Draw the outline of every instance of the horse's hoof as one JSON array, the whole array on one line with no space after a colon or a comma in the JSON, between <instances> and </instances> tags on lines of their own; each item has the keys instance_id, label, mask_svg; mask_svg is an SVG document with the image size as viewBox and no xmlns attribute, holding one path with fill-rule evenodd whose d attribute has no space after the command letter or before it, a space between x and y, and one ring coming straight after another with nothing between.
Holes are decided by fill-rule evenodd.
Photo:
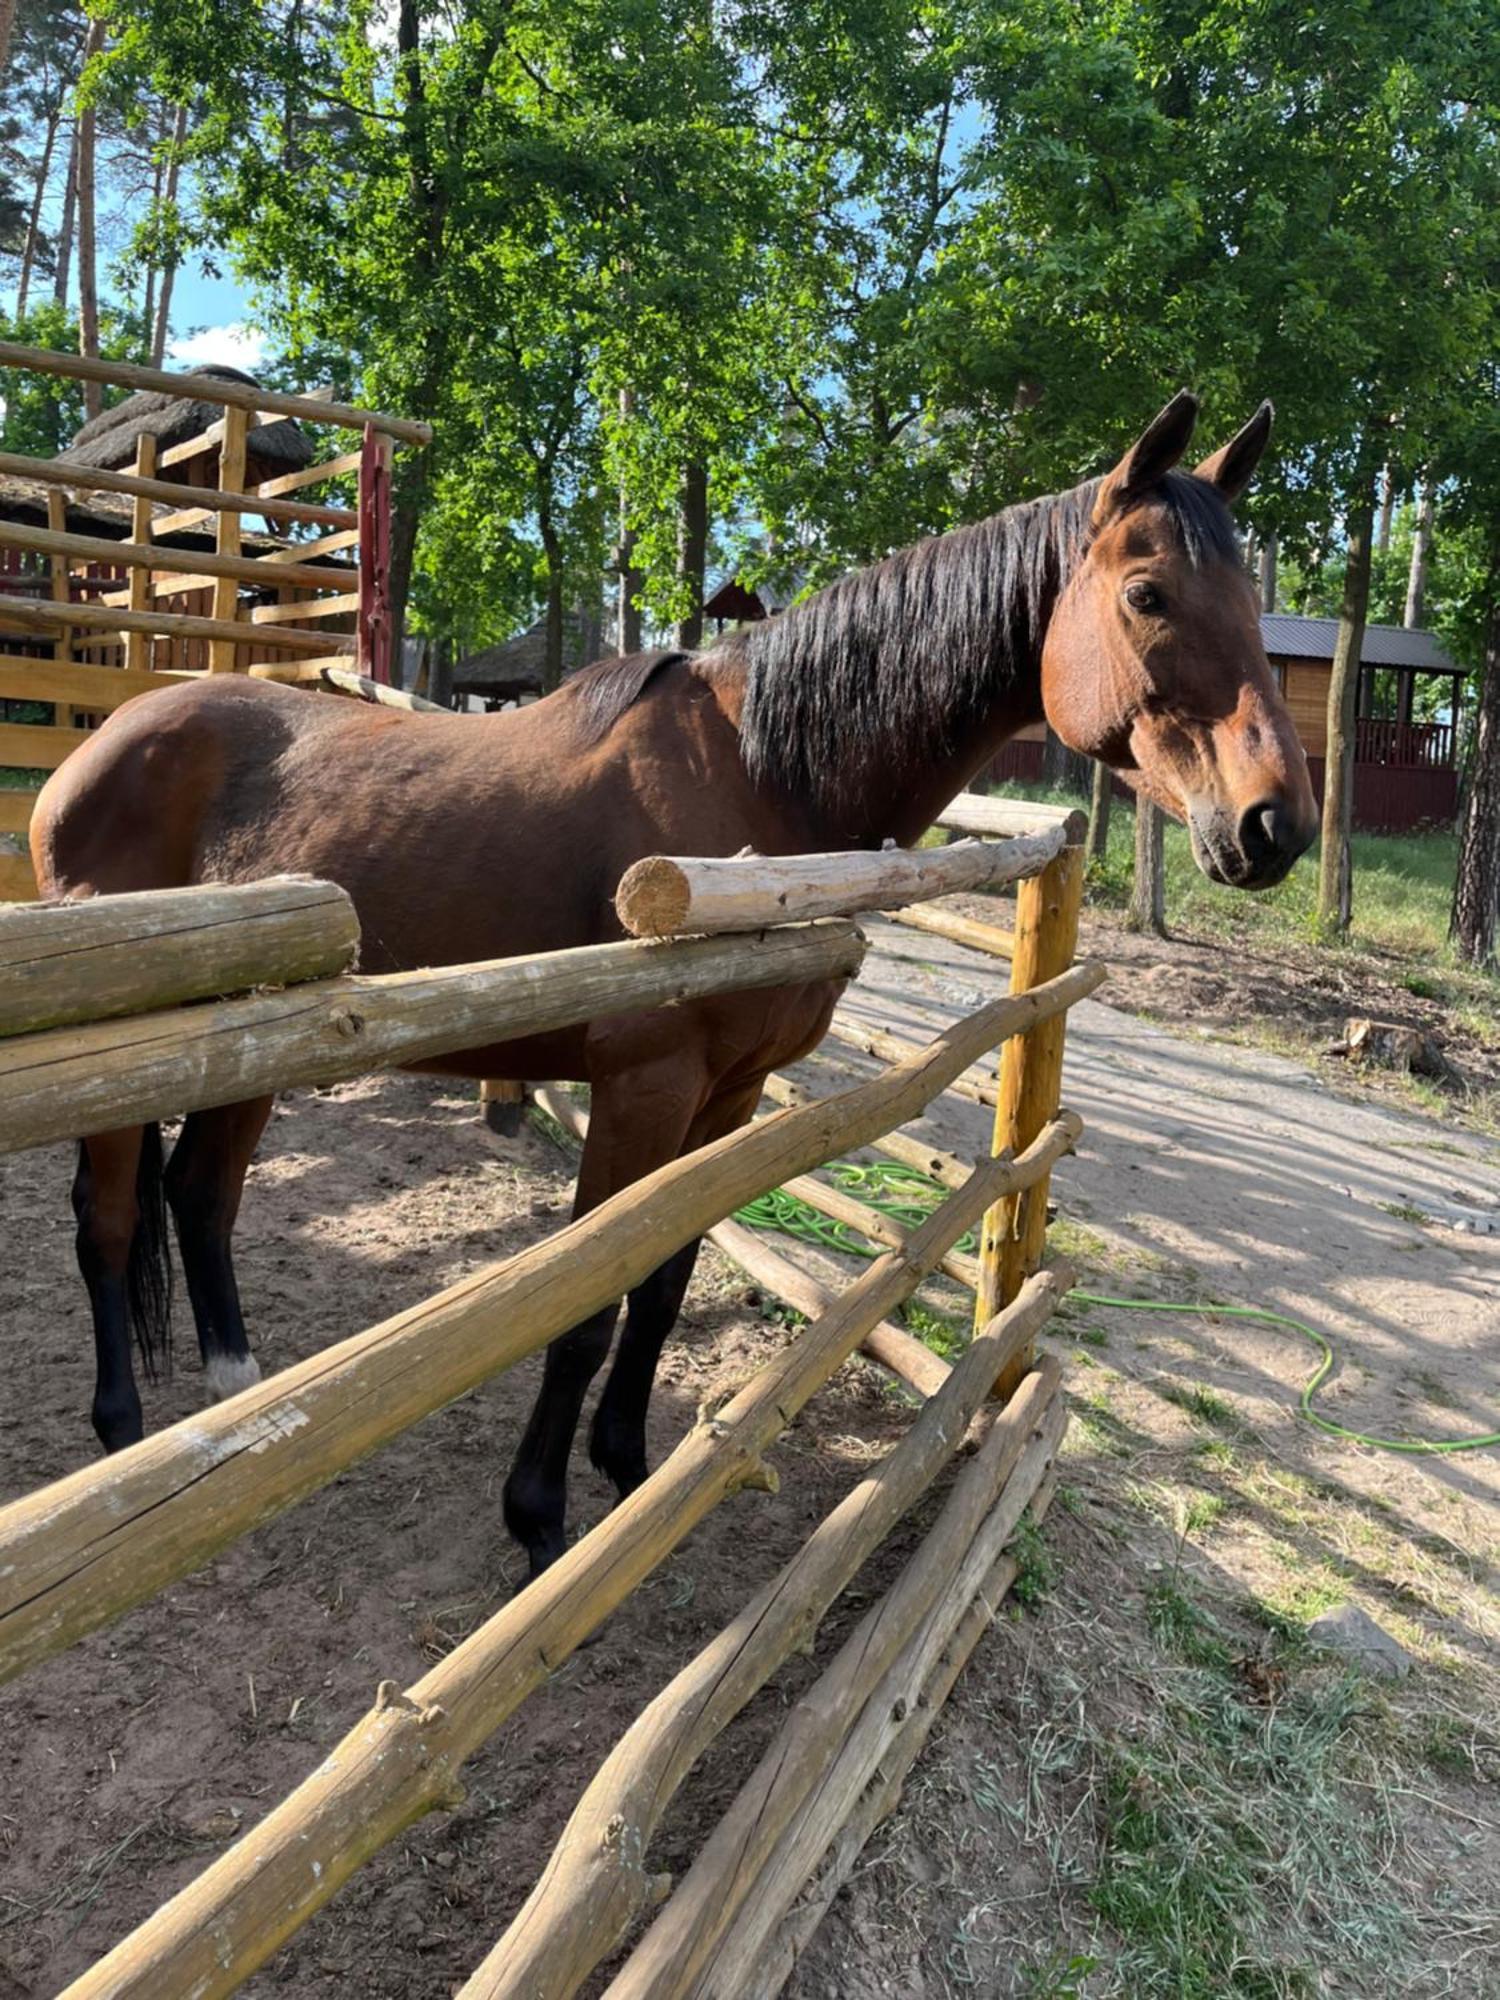
<instances>
[{"instance_id":1,"label":"horse's hoof","mask_svg":"<svg viewBox=\"0 0 1500 2000\"><path fill-rule=\"evenodd\" d=\"M261 1369L254 1357L247 1354L242 1356L216 1354L205 1363L205 1380L211 1402L224 1401L256 1385L261 1379Z\"/></svg>"}]
</instances>

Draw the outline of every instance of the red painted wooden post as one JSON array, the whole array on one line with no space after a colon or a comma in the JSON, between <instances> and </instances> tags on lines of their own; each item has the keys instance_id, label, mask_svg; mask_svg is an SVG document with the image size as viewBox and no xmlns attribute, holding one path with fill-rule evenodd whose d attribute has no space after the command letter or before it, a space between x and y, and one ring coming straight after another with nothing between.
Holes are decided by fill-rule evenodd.
<instances>
[{"instance_id":1,"label":"red painted wooden post","mask_svg":"<svg viewBox=\"0 0 1500 2000\"><path fill-rule=\"evenodd\" d=\"M389 592L391 439L367 424L362 439L359 485L360 582L357 633L359 671L382 684L392 684L392 629Z\"/></svg>"}]
</instances>

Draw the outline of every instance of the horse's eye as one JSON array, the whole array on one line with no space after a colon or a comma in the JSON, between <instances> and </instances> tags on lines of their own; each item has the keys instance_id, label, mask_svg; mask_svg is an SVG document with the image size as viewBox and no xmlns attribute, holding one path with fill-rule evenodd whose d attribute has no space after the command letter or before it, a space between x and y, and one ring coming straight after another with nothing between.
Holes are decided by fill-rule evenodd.
<instances>
[{"instance_id":1,"label":"horse's eye","mask_svg":"<svg viewBox=\"0 0 1500 2000\"><path fill-rule=\"evenodd\" d=\"M1128 585L1124 592L1125 599L1134 610L1144 613L1158 613L1164 608L1161 594L1153 584L1145 581L1137 581Z\"/></svg>"}]
</instances>

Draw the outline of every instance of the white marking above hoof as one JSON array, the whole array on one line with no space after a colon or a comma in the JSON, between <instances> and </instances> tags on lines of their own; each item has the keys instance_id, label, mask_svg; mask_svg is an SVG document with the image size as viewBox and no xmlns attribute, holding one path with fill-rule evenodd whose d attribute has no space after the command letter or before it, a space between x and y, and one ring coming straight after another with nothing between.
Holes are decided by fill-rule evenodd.
<instances>
[{"instance_id":1,"label":"white marking above hoof","mask_svg":"<svg viewBox=\"0 0 1500 2000\"><path fill-rule=\"evenodd\" d=\"M252 1356L236 1357L216 1354L205 1366L205 1378L211 1402L223 1401L254 1386L261 1378L261 1367Z\"/></svg>"}]
</instances>

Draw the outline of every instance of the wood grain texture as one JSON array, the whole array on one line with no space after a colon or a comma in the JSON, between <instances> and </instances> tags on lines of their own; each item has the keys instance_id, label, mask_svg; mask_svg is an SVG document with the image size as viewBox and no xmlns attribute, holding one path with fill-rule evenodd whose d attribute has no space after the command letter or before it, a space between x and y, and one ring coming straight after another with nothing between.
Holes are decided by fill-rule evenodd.
<instances>
[{"instance_id":1,"label":"wood grain texture","mask_svg":"<svg viewBox=\"0 0 1500 2000\"><path fill-rule=\"evenodd\" d=\"M983 794L961 793L937 816L936 825L966 834L993 837L1023 837L1043 829L1061 828L1066 844L1080 844L1086 831L1087 815L1079 809L1050 803L1007 799Z\"/></svg>"},{"instance_id":2,"label":"wood grain texture","mask_svg":"<svg viewBox=\"0 0 1500 2000\"><path fill-rule=\"evenodd\" d=\"M42 903L0 914L0 1036L15 1036L67 1024L123 1016L252 987L281 986L339 973L356 958L360 931L352 902L342 888L306 878L282 877L241 885L209 885L99 897L72 903Z\"/></svg>"},{"instance_id":3,"label":"wood grain texture","mask_svg":"<svg viewBox=\"0 0 1500 2000\"><path fill-rule=\"evenodd\" d=\"M637 1008L665 1006L715 993L842 979L858 971L864 942L852 924L829 922L743 938L614 943L415 972L318 980L276 991L15 1037L0 1044L0 1153L111 1130L213 1105L236 1103L277 1090L336 1082L365 1072L522 1037Z\"/></svg>"},{"instance_id":4,"label":"wood grain texture","mask_svg":"<svg viewBox=\"0 0 1500 2000\"><path fill-rule=\"evenodd\" d=\"M780 922L898 907L953 891L991 889L1040 870L1063 847L1063 831L1051 828L1000 844L968 841L946 848L781 856L744 855L727 858L646 857L634 864L622 879L615 899L621 925L633 936L661 936L750 930Z\"/></svg>"}]
</instances>

